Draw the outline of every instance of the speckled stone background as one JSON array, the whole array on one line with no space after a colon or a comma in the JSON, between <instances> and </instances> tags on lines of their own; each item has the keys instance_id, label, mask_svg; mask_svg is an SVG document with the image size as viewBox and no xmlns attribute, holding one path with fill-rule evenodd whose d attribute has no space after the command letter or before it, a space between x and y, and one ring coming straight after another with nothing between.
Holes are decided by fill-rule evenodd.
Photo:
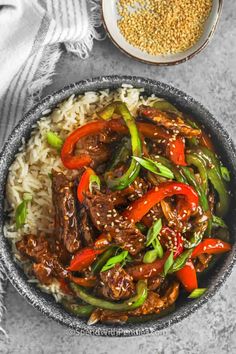
<instances>
[{"instance_id":1,"label":"speckled stone background","mask_svg":"<svg viewBox=\"0 0 236 354\"><path fill-rule=\"evenodd\" d=\"M220 291L209 303L190 317L178 324L155 335L137 338L102 338L81 336L71 332L66 328L46 318L32 307L22 298L18 295L11 285L8 286L6 297L6 315L4 326L9 335L8 339L0 334L0 353L25 353L78 353L95 354L142 353L191 354L200 353L211 354L236 353L236 268ZM155 67L136 62L128 58L118 51L108 39L95 45L92 55L86 61L82 61L65 53L58 64L53 84L45 90L45 95L69 83L82 79L101 75L118 74L137 75L159 80L173 85L185 91L204 104L226 128L236 144L236 5L235 0L226 0L224 6L220 23L214 38L205 51L187 63L174 67Z\"/></svg>"}]
</instances>

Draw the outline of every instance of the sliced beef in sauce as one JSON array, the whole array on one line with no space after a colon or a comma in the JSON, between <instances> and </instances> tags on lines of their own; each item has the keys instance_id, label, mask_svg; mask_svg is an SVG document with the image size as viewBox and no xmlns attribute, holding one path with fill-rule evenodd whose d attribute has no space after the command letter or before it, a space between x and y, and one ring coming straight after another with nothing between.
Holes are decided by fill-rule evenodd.
<instances>
[{"instance_id":1,"label":"sliced beef in sauce","mask_svg":"<svg viewBox=\"0 0 236 354\"><path fill-rule=\"evenodd\" d=\"M49 247L49 243L44 234L42 233L37 236L29 234L30 235L24 235L22 239L21 240L16 242L16 247L22 256L29 257L33 259L38 262L40 262L42 258L46 256L50 251Z\"/></svg>"},{"instance_id":2,"label":"sliced beef in sauce","mask_svg":"<svg viewBox=\"0 0 236 354\"><path fill-rule=\"evenodd\" d=\"M133 278L118 264L116 266L109 270L100 273L101 283L102 287L101 288L102 295L105 297L110 298L114 300L118 300L130 298L134 293L135 291L135 287L133 282Z\"/></svg>"},{"instance_id":3,"label":"sliced beef in sauce","mask_svg":"<svg viewBox=\"0 0 236 354\"><path fill-rule=\"evenodd\" d=\"M195 268L197 272L202 272L206 269L207 269L212 258L212 255L208 254L202 254L198 256L195 264Z\"/></svg>"},{"instance_id":4,"label":"sliced beef in sauce","mask_svg":"<svg viewBox=\"0 0 236 354\"><path fill-rule=\"evenodd\" d=\"M148 289L152 291L156 291L160 288L163 283L165 279L163 276L159 275L157 275L157 276L153 278L149 278L148 281Z\"/></svg>"},{"instance_id":5,"label":"sliced beef in sauce","mask_svg":"<svg viewBox=\"0 0 236 354\"><path fill-rule=\"evenodd\" d=\"M159 202L158 204L154 205L154 207L150 209L148 213L143 217L142 221L146 226L151 227L153 223L154 222L163 217L163 213Z\"/></svg>"},{"instance_id":6,"label":"sliced beef in sauce","mask_svg":"<svg viewBox=\"0 0 236 354\"><path fill-rule=\"evenodd\" d=\"M62 278L67 277L68 273L63 266L57 254L52 252L49 241L44 234L41 233L40 235L24 235L22 239L16 243L16 247L22 256L31 258L33 262L33 271L35 275L39 280L43 284L49 285L54 277L60 277Z\"/></svg>"},{"instance_id":7,"label":"sliced beef in sauce","mask_svg":"<svg viewBox=\"0 0 236 354\"><path fill-rule=\"evenodd\" d=\"M176 134L180 134L185 137L191 138L192 137L197 137L201 135L201 131L199 129L195 129L190 126L186 124L182 118L177 116L174 114L164 112L152 107L141 105L139 108L139 114L146 117L150 119L158 125L160 125L164 127L169 130L171 130Z\"/></svg>"},{"instance_id":8,"label":"sliced beef in sauce","mask_svg":"<svg viewBox=\"0 0 236 354\"><path fill-rule=\"evenodd\" d=\"M136 228L135 224L127 220L121 215L117 211L114 207L113 203L108 199L106 195L97 192L96 194L87 193L85 198L84 203L86 207L89 211L91 219L93 223L99 231L108 233L117 245L126 250L133 255L137 254L140 250L144 248L145 236Z\"/></svg>"},{"instance_id":9,"label":"sliced beef in sauce","mask_svg":"<svg viewBox=\"0 0 236 354\"><path fill-rule=\"evenodd\" d=\"M76 205L76 201L73 190L73 183L67 179L63 173L59 172L52 171L52 197L53 203L55 210L55 233L60 241L63 242L68 252L73 253L79 249L81 244L78 227Z\"/></svg>"},{"instance_id":10,"label":"sliced beef in sauce","mask_svg":"<svg viewBox=\"0 0 236 354\"><path fill-rule=\"evenodd\" d=\"M128 187L123 190L111 192L107 194L106 193L108 200L112 202L114 207L115 206L125 205L127 204L131 201L133 201L141 197L148 191L149 185L141 178L136 178L136 180Z\"/></svg>"},{"instance_id":11,"label":"sliced beef in sauce","mask_svg":"<svg viewBox=\"0 0 236 354\"><path fill-rule=\"evenodd\" d=\"M91 223L91 221L88 212L85 207L81 204L79 206L79 210L78 214L79 218L79 225L81 236L81 238L83 241L84 246L93 246L95 237L95 232Z\"/></svg>"},{"instance_id":12,"label":"sliced beef in sauce","mask_svg":"<svg viewBox=\"0 0 236 354\"><path fill-rule=\"evenodd\" d=\"M160 203L162 211L167 221L168 226L177 230L180 232L183 230L186 224L186 222L184 222L178 217L177 208L173 206L173 204L171 200L171 198L164 198Z\"/></svg>"},{"instance_id":13,"label":"sliced beef in sauce","mask_svg":"<svg viewBox=\"0 0 236 354\"><path fill-rule=\"evenodd\" d=\"M111 153L108 145L101 142L100 140L100 136L98 135L90 135L80 139L76 146L76 154L83 155L88 155L90 156L92 160L91 167L94 168L102 164L107 161L110 157L110 153Z\"/></svg>"}]
</instances>

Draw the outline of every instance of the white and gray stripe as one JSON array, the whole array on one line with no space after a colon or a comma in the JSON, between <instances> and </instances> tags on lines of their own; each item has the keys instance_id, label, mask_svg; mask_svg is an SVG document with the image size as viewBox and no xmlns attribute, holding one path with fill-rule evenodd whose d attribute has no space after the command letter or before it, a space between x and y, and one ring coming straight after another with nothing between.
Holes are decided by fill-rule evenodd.
<instances>
[{"instance_id":1,"label":"white and gray stripe","mask_svg":"<svg viewBox=\"0 0 236 354\"><path fill-rule=\"evenodd\" d=\"M22 116L30 107L34 102L34 97L39 97L41 92L45 85L50 83L50 77L53 75L56 62L60 56L60 43L65 43L66 49L75 53L83 58L87 56L91 46L91 36L98 38L97 34L94 27L99 25L99 20L95 24L90 21L88 14L92 11L98 11L100 0L39 0L36 5L42 7L42 14L45 12L37 35L34 42L30 55L12 80L7 90L4 95L0 100L0 146L5 142L12 129ZM44 73L40 72L40 63L44 62L44 69L46 60L48 63L48 72ZM49 59L48 53L53 53ZM47 57L44 53L47 52ZM47 47L50 46L51 50Z\"/></svg>"}]
</instances>

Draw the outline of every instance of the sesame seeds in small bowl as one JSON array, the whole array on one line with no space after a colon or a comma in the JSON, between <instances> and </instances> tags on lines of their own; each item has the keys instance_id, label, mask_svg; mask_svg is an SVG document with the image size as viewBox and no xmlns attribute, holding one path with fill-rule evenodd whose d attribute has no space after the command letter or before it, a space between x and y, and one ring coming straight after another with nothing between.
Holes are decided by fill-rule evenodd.
<instances>
[{"instance_id":1,"label":"sesame seeds in small bowl","mask_svg":"<svg viewBox=\"0 0 236 354\"><path fill-rule=\"evenodd\" d=\"M102 0L102 13L104 26L109 36L115 45L122 51L133 58L150 64L161 65L174 65L185 61L191 58L205 48L214 34L221 12L223 0L108 0Z\"/></svg>"}]
</instances>

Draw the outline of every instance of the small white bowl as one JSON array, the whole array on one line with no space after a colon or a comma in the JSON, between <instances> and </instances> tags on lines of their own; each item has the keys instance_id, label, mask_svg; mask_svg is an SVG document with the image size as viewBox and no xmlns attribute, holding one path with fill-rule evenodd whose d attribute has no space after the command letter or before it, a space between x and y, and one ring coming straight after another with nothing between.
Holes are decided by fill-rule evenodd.
<instances>
[{"instance_id":1,"label":"small white bowl","mask_svg":"<svg viewBox=\"0 0 236 354\"><path fill-rule=\"evenodd\" d=\"M196 44L187 50L186 51L174 54L162 55L152 55L145 52L135 47L128 43L119 30L117 22L119 18L117 11L117 0L102 0L102 11L103 23L106 30L109 36L115 45L123 52L127 55L137 60L147 63L157 65L173 65L181 63L186 61L190 59L197 54L203 50L209 42L212 37L214 33L222 10L223 0L213 0L212 10L204 26L204 30L202 35Z\"/></svg>"}]
</instances>

